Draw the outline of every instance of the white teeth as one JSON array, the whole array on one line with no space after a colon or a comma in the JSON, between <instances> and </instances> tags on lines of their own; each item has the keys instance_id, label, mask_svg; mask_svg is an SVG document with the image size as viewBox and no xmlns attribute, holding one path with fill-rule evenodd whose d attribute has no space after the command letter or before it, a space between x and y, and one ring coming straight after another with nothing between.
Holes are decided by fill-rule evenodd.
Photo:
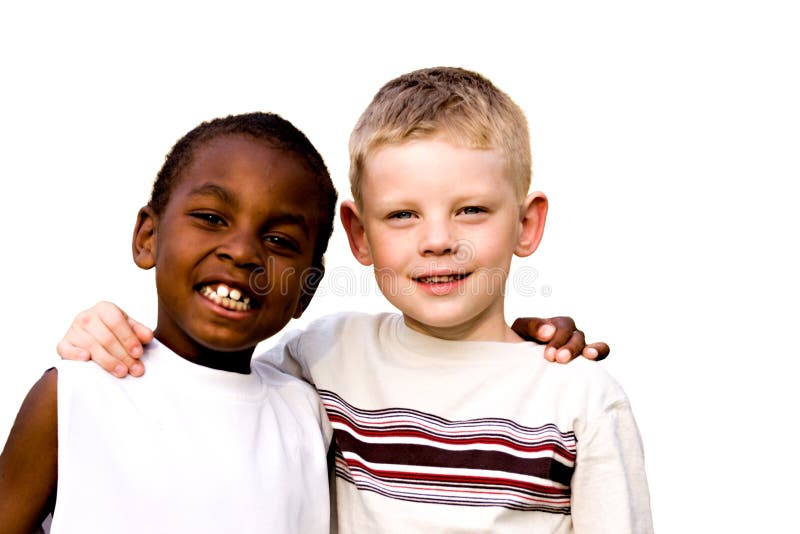
<instances>
[{"instance_id":1,"label":"white teeth","mask_svg":"<svg viewBox=\"0 0 800 534\"><path fill-rule=\"evenodd\" d=\"M444 283L461 279L464 276L460 275L440 275L436 276L423 277L419 279L425 283Z\"/></svg>"},{"instance_id":2,"label":"white teeth","mask_svg":"<svg viewBox=\"0 0 800 534\"><path fill-rule=\"evenodd\" d=\"M246 311L250 309L250 297L245 297L240 301L242 297L241 291L234 289L229 289L225 284L219 284L216 290L209 286L204 286L201 291L201 294L213 302L228 309L239 311Z\"/></svg>"}]
</instances>

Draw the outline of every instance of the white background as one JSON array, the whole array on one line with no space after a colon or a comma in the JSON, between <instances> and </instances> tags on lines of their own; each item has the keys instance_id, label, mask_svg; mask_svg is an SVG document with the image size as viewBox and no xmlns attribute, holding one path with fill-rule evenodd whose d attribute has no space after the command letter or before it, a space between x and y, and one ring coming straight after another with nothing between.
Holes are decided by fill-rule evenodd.
<instances>
[{"instance_id":1,"label":"white background","mask_svg":"<svg viewBox=\"0 0 800 534\"><path fill-rule=\"evenodd\" d=\"M245 2L127 3L5 3L0 12L0 175L2 179L2 352L0 356L0 440L4 439L25 392L55 357L54 348L75 313L101 299L111 299L151 325L155 319L152 274L138 271L130 259L130 235L137 209L147 200L151 183L171 143L202 120L232 113L267 110L278 112L304 130L326 158L342 197L348 196L346 139L358 115L382 83L401 73L424 66L459 65L483 72L525 109L532 129L535 187L549 194L551 209L543 244L533 257L515 264L539 272L526 282L538 295L511 287L507 316L570 314L593 340L608 340L614 351L606 364L629 392L645 442L656 530L663 532L787 532L795 522L797 461L797 274L798 189L800 149L800 20L788 2L584 2L480 3L440 1L281 6ZM340 294L349 277L365 279L337 228L327 261L338 287L327 286L302 321L339 309L386 309L371 284Z\"/></svg>"}]
</instances>

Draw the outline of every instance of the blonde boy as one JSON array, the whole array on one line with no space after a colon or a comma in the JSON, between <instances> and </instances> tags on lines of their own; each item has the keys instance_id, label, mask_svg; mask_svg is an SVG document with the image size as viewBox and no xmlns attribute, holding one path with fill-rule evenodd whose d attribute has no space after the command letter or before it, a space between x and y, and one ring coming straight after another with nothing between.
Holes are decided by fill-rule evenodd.
<instances>
[{"instance_id":1,"label":"blonde boy","mask_svg":"<svg viewBox=\"0 0 800 534\"><path fill-rule=\"evenodd\" d=\"M385 296L403 315L340 314L320 320L273 351L272 359L288 367L295 361L320 392L334 430L336 453L336 491L339 532L541 532L644 533L652 530L641 441L625 394L600 366L582 359L564 367L545 362L540 346L523 342L505 322L503 290L513 255L527 256L534 252L542 236L548 201L541 192L527 194L531 178L529 138L524 114L512 100L479 74L455 68L432 68L409 73L387 83L364 112L351 135L351 183L354 200L342 203L341 214L353 254L363 265L374 265L377 281Z\"/></svg>"},{"instance_id":2,"label":"blonde boy","mask_svg":"<svg viewBox=\"0 0 800 534\"><path fill-rule=\"evenodd\" d=\"M539 246L547 211L547 198L540 192L528 194L531 171L528 129L523 113L511 99L479 74L456 68L434 68L412 72L390 81L379 91L358 122L351 137L351 183L354 200L342 203L341 216L353 254L363 265L374 265L377 281L386 298L403 313L374 315L347 313L326 317L287 337L266 358L314 383L322 398L334 433L336 519L340 533L535 532L647 533L652 531L641 441L625 394L600 366L582 358L566 367L546 362L541 346L523 342L505 322L503 292L512 256L528 256Z\"/></svg>"}]
</instances>

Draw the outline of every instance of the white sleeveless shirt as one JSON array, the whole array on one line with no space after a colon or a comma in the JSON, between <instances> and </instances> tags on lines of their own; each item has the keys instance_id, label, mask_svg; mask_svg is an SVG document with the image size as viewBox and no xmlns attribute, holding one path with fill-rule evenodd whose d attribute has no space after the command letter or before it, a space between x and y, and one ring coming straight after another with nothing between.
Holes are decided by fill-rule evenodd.
<instances>
[{"instance_id":1,"label":"white sleeveless shirt","mask_svg":"<svg viewBox=\"0 0 800 534\"><path fill-rule=\"evenodd\" d=\"M325 452L330 438L323 435L326 424L315 390L306 384L269 366L258 365L248 375L216 370L190 363L155 341L147 346L143 360L148 372L140 378L117 379L93 364L63 361L58 366L58 487L51 533L266 533L327 533L329 528L329 501Z\"/></svg>"}]
</instances>

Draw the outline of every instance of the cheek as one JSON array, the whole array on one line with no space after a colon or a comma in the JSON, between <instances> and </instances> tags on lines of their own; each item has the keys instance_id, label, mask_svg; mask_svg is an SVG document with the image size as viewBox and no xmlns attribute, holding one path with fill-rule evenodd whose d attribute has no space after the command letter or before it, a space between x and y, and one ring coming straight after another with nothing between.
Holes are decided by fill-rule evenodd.
<instances>
[{"instance_id":1,"label":"cheek","mask_svg":"<svg viewBox=\"0 0 800 534\"><path fill-rule=\"evenodd\" d=\"M382 262L387 255L387 249L391 249L391 244L396 240L389 232L373 232L368 230L365 234L365 239L368 253L371 260L375 263Z\"/></svg>"},{"instance_id":2,"label":"cheek","mask_svg":"<svg viewBox=\"0 0 800 534\"><path fill-rule=\"evenodd\" d=\"M406 255L406 250L400 240L396 240L384 239L375 246L370 248L370 255L375 269L390 268L398 268L404 263Z\"/></svg>"},{"instance_id":3,"label":"cheek","mask_svg":"<svg viewBox=\"0 0 800 534\"><path fill-rule=\"evenodd\" d=\"M270 272L270 282L276 293L276 297L284 300L286 308L293 308L302 295L304 288L303 281L305 276L309 276L312 266L308 265L288 261L284 262L273 260Z\"/></svg>"},{"instance_id":4,"label":"cheek","mask_svg":"<svg viewBox=\"0 0 800 534\"><path fill-rule=\"evenodd\" d=\"M474 236L476 241L473 244L480 262L499 267L509 267L512 255L516 247L516 234L511 235L509 228L496 228L482 233L478 236Z\"/></svg>"}]
</instances>

